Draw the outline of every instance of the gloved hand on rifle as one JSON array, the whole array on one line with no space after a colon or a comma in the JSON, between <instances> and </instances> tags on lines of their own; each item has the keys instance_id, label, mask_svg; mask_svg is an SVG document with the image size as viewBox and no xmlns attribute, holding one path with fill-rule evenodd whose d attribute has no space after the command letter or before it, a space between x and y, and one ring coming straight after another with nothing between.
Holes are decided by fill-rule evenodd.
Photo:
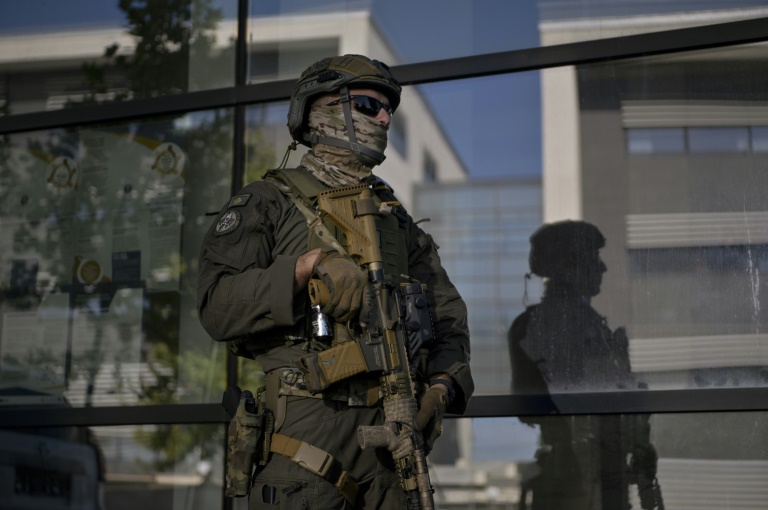
<instances>
[{"instance_id":1,"label":"gloved hand on rifle","mask_svg":"<svg viewBox=\"0 0 768 510\"><path fill-rule=\"evenodd\" d=\"M415 426L417 430L421 431L424 439L424 444L425 454L429 453L438 437L442 434L442 422L446 409L450 403L455 393L452 381L447 375L442 374L429 380L430 386L421 399L418 412L415 421Z\"/></svg>"},{"instance_id":2,"label":"gloved hand on rifle","mask_svg":"<svg viewBox=\"0 0 768 510\"><path fill-rule=\"evenodd\" d=\"M327 302L322 308L322 312L330 315L339 322L346 322L356 317L363 303L363 299L368 285L367 274L349 257L329 248L323 248L314 263L313 273L322 280L327 288L329 295Z\"/></svg>"}]
</instances>

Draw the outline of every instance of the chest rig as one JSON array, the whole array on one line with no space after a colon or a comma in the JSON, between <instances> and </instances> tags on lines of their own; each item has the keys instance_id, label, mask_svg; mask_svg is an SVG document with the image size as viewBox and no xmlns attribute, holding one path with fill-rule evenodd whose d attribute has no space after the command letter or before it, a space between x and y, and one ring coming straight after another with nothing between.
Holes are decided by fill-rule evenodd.
<instances>
[{"instance_id":1,"label":"chest rig","mask_svg":"<svg viewBox=\"0 0 768 510\"><path fill-rule=\"evenodd\" d=\"M294 368L287 367L269 372L266 379L266 405L274 417L274 424L270 434L270 451L291 459L302 467L325 478L336 486L350 503L354 504L358 490L355 481L328 452L297 439L281 435L279 431L286 415L286 404L288 396L310 397L346 401L349 406L376 406L381 398L378 380L370 377L345 379L344 387L325 388L322 393L309 390L304 371L298 371ZM291 201L307 220L308 234L307 249L331 247L342 253L350 253L350 246L343 232L321 214L318 205L318 195L328 188L303 169L273 169L264 178L276 185ZM408 271L408 253L406 239L407 215L395 200L391 191L384 183L376 183L373 187L375 207L384 214L377 214L375 220L377 240L386 274L394 275L392 283L398 283ZM334 472L341 475L330 475L326 466L339 464Z\"/></svg>"},{"instance_id":2,"label":"chest rig","mask_svg":"<svg viewBox=\"0 0 768 510\"><path fill-rule=\"evenodd\" d=\"M321 220L317 208L317 195L328 188L302 168L272 170L264 178L272 182L288 197L307 219L308 229L308 249L331 246L344 254L348 252L348 243L343 233L327 220ZM400 281L399 275L408 275L408 255L405 226L407 221L407 216L389 187L382 181L378 180L372 187L375 197L376 204L381 212L376 218L376 227L379 245L383 260L385 274Z\"/></svg>"}]
</instances>

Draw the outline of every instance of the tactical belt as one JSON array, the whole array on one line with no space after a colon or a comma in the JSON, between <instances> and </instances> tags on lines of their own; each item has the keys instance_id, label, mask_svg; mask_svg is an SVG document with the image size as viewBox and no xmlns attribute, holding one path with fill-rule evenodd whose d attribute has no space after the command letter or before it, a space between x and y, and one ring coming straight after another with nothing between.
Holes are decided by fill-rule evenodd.
<instances>
[{"instance_id":1,"label":"tactical belt","mask_svg":"<svg viewBox=\"0 0 768 510\"><path fill-rule=\"evenodd\" d=\"M272 435L270 447L270 451L288 458L300 466L332 483L344 496L351 505L355 505L359 487L337 459L336 460L330 453L299 440L278 433Z\"/></svg>"},{"instance_id":2,"label":"tactical belt","mask_svg":"<svg viewBox=\"0 0 768 510\"><path fill-rule=\"evenodd\" d=\"M289 396L339 401L344 402L353 407L371 407L377 405L380 399L378 378L360 376L352 378L325 391L313 393L307 390L303 373L297 368L284 367L273 370L267 373L266 382L267 394L271 396L268 405L279 412L280 398Z\"/></svg>"},{"instance_id":3,"label":"tactical belt","mask_svg":"<svg viewBox=\"0 0 768 510\"><path fill-rule=\"evenodd\" d=\"M246 337L242 341L244 348L248 353L252 359L272 348L283 346L289 346L307 342L307 326L303 322L293 326L276 327L271 331Z\"/></svg>"}]
</instances>

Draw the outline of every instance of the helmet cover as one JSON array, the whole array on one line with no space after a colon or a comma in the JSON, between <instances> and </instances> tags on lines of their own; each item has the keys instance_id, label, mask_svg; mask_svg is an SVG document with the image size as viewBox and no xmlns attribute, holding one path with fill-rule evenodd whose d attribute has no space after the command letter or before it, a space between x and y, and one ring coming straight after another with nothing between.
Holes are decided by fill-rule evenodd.
<instances>
[{"instance_id":1,"label":"helmet cover","mask_svg":"<svg viewBox=\"0 0 768 510\"><path fill-rule=\"evenodd\" d=\"M400 104L401 87L390 71L387 65L379 61L370 59L361 55L348 54L343 56L328 57L314 63L303 72L293 88L288 116L288 127L293 139L305 145L310 146L304 135L308 132L307 119L310 107L316 98L336 92L345 87L376 89L387 96L394 111Z\"/></svg>"}]
</instances>

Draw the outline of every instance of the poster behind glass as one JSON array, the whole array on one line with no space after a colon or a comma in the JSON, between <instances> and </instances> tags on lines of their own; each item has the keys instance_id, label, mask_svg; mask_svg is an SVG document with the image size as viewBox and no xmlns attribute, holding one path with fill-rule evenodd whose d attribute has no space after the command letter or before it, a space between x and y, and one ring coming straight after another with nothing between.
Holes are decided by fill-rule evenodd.
<instances>
[{"instance_id":1,"label":"poster behind glass","mask_svg":"<svg viewBox=\"0 0 768 510\"><path fill-rule=\"evenodd\" d=\"M66 402L72 405L117 405L130 403L165 376L173 376L173 366L151 366L146 358L153 344L165 343L169 352L178 351L181 284L186 270L183 236L189 171L188 148L196 136L190 116L111 127L29 133L9 136L3 141L1 162L0 281L3 296L0 323L0 390L8 402L21 403ZM192 228L205 228L197 222L190 222Z\"/></svg>"}]
</instances>

